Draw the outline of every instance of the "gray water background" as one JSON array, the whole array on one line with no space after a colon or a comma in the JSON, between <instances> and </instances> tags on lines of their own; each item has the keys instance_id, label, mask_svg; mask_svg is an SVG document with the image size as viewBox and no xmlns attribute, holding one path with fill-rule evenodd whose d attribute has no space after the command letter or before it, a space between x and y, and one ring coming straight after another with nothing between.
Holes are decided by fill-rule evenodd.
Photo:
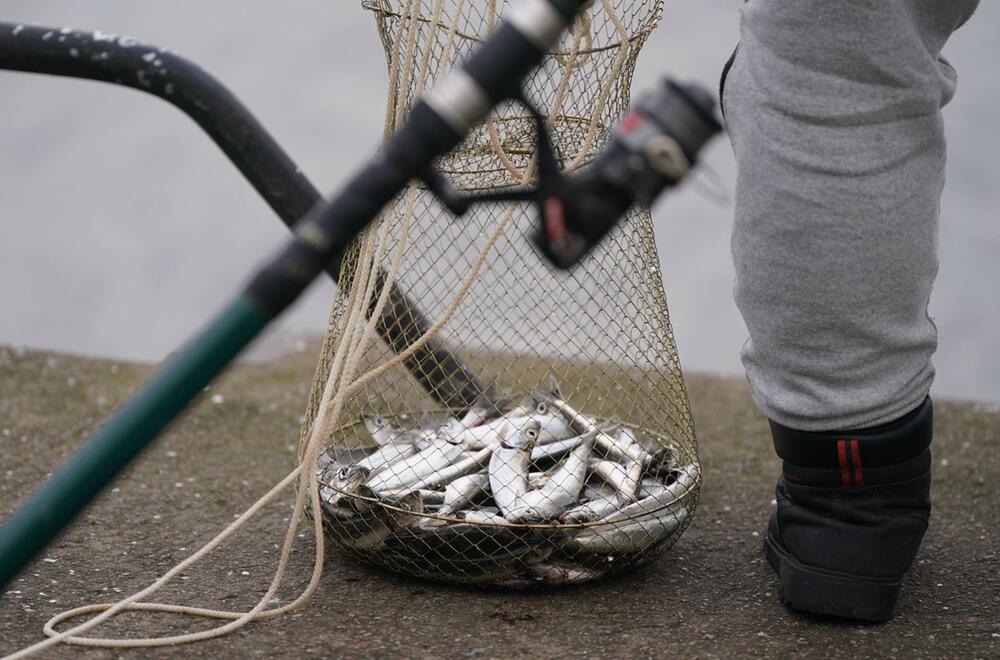
<instances>
[{"instance_id":1,"label":"gray water background","mask_svg":"<svg viewBox=\"0 0 1000 660\"><path fill-rule=\"evenodd\" d=\"M286 230L211 142L185 116L164 103L134 91L91 82L0 71L0 343L123 358L159 360L176 348L231 296L261 259L286 237ZM8 0L0 4L0 19L126 33L191 58L226 83L258 117L322 191L330 192L372 152L381 132L387 73L371 16L353 0L216 0L212 1ZM954 37L945 52L961 75L957 99L945 110L950 153L940 239L941 268L930 311L940 330L936 396L1000 402L1000 356L996 350L1000 305L997 282L1000 271L1000 176L997 119L1000 6L986 1L974 19ZM661 200L653 211L664 280L682 364L689 371L742 374L738 353L747 333L731 299L733 273L729 248L731 210L690 186ZM632 90L642 90L666 72L713 86L737 38L739 0L668 0L664 18L642 53ZM263 343L283 347L290 337L315 335L324 329L333 285L319 281ZM729 190L735 176L730 147L719 139L705 161Z\"/></svg>"}]
</instances>

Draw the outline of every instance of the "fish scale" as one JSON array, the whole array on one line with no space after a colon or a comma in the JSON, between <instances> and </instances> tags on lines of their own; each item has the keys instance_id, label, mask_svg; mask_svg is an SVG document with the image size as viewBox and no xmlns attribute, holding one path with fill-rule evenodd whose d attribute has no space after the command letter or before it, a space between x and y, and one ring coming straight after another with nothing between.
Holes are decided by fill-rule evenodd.
<instances>
[{"instance_id":1,"label":"fish scale","mask_svg":"<svg viewBox=\"0 0 1000 660\"><path fill-rule=\"evenodd\" d=\"M381 470L366 483L369 487L377 491L403 487L432 475L447 467L464 452L462 447L445 443L438 443L393 463Z\"/></svg>"},{"instance_id":2,"label":"fish scale","mask_svg":"<svg viewBox=\"0 0 1000 660\"><path fill-rule=\"evenodd\" d=\"M529 522L547 520L555 517L568 506L578 500L586 478L589 457L593 446L593 433L582 439L558 468L548 477L543 486L529 491L520 497L515 510L507 517L514 522Z\"/></svg>"},{"instance_id":3,"label":"fish scale","mask_svg":"<svg viewBox=\"0 0 1000 660\"><path fill-rule=\"evenodd\" d=\"M537 421L529 421L521 428L514 431L492 454L489 466L489 476L492 495L501 512L506 516L516 509L519 497L527 492L530 455L538 436L540 425Z\"/></svg>"}]
</instances>

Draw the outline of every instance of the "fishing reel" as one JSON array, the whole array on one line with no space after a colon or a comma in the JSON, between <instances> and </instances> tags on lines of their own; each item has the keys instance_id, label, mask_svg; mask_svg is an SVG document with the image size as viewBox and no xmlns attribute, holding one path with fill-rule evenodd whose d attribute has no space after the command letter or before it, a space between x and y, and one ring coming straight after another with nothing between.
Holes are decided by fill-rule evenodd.
<instances>
[{"instance_id":1,"label":"fishing reel","mask_svg":"<svg viewBox=\"0 0 1000 660\"><path fill-rule=\"evenodd\" d=\"M513 99L524 105L533 117L537 139L538 184L534 187L514 188L473 195L461 194L439 173L430 168L421 179L449 210L461 217L475 203L514 201L530 201L538 208L540 225L530 236L534 245L552 264L561 269L570 269L601 241L635 203L648 207L666 189L676 186L691 170L705 144L722 129L715 112L715 101L707 91L696 85L680 84L666 78L658 89L643 96L617 126L611 143L580 173L568 176L562 172L545 125L545 117L521 94Z\"/></svg>"}]
</instances>

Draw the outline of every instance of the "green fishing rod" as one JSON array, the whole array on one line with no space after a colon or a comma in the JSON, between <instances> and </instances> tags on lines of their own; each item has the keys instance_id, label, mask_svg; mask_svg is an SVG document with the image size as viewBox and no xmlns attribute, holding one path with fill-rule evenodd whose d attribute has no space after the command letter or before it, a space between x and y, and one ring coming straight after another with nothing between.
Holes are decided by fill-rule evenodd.
<instances>
[{"instance_id":1,"label":"green fishing rod","mask_svg":"<svg viewBox=\"0 0 1000 660\"><path fill-rule=\"evenodd\" d=\"M295 227L294 237L253 276L247 286L97 431L74 456L43 485L7 520L0 532L0 590L72 521L74 517L183 411L269 323L279 316L330 264L340 260L347 248L387 203L404 190L411 180L425 178L434 159L456 147L472 127L481 122L498 102L515 95L520 84L539 63L588 0L521 0L506 13L503 22L463 65L415 104L404 125L367 166L361 169L329 203L316 205Z\"/></svg>"}]
</instances>

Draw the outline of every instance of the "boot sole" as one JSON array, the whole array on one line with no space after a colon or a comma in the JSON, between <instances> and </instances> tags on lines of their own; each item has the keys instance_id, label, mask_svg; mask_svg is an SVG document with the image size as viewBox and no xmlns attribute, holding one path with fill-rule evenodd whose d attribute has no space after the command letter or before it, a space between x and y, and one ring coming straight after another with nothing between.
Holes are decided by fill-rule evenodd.
<instances>
[{"instance_id":1,"label":"boot sole","mask_svg":"<svg viewBox=\"0 0 1000 660\"><path fill-rule=\"evenodd\" d=\"M779 592L782 603L791 609L828 616L871 622L883 622L891 617L899 594L902 578L875 578L839 573L803 564L788 554L777 541L765 533L764 552L769 563L779 576Z\"/></svg>"}]
</instances>

